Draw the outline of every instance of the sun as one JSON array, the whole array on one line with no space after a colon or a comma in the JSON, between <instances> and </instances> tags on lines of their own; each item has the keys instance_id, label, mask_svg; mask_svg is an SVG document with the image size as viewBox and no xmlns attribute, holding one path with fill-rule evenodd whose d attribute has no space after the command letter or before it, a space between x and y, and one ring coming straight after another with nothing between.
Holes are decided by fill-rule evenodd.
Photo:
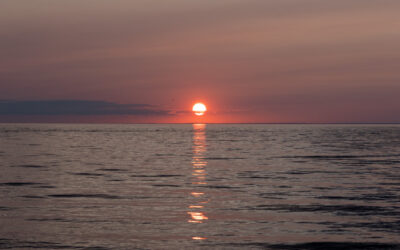
<instances>
[{"instance_id":1,"label":"sun","mask_svg":"<svg viewBox=\"0 0 400 250\"><path fill-rule=\"evenodd\" d=\"M192 111L193 111L195 115L199 116L203 116L207 110L206 106L202 103L197 103L193 105Z\"/></svg>"}]
</instances>

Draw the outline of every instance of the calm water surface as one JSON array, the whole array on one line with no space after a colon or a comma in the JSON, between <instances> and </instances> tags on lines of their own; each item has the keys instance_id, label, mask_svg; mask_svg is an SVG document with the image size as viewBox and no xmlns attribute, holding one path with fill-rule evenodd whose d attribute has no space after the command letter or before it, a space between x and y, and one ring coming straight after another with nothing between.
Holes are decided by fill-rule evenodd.
<instances>
[{"instance_id":1,"label":"calm water surface","mask_svg":"<svg viewBox=\"0 0 400 250\"><path fill-rule=\"evenodd\" d=\"M0 129L0 248L42 248L59 249L63 248L130 249L138 248L151 249L210 248L226 249L289 248L297 249L308 248L321 249L338 248L399 249L400 242L400 125L132 125L1 124Z\"/></svg>"}]
</instances>

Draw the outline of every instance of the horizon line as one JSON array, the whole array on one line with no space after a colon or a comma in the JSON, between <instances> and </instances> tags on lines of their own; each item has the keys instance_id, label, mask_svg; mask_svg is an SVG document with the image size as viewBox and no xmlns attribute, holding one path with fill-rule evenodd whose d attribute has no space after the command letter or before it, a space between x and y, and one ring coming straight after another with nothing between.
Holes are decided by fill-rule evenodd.
<instances>
[{"instance_id":1,"label":"horizon line","mask_svg":"<svg viewBox=\"0 0 400 250\"><path fill-rule=\"evenodd\" d=\"M0 124L93 124L106 125L110 124L119 125L138 125L142 124L144 125L149 124L147 125L160 124L177 124L175 125L184 124L235 124L258 125L400 125L400 122L220 122L222 123L211 122L207 123L207 122L202 123L194 122L181 123L167 122L162 123L154 122L153 123L149 122L140 123L140 122L135 123L123 122L125 123L117 122L60 122L0 122Z\"/></svg>"}]
</instances>

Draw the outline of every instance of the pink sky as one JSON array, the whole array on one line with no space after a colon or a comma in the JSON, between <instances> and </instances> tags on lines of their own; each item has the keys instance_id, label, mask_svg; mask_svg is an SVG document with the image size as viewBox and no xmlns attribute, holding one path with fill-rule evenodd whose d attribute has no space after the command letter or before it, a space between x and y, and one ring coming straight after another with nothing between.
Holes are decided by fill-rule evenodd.
<instances>
[{"instance_id":1,"label":"pink sky","mask_svg":"<svg viewBox=\"0 0 400 250\"><path fill-rule=\"evenodd\" d=\"M19 115L8 112L0 116L0 121L56 121L187 122L198 122L197 118L189 112L194 102L203 101L210 111L201 120L207 122L400 122L400 0L342 0L332 1L310 0L205 0L199 1L177 0L115 0L111 1L101 0L2 0L0 7L0 100L24 101L73 100L104 101L119 104L146 104L159 111L147 115L135 114L102 116L89 114L76 117L62 113L56 116Z\"/></svg>"}]
</instances>

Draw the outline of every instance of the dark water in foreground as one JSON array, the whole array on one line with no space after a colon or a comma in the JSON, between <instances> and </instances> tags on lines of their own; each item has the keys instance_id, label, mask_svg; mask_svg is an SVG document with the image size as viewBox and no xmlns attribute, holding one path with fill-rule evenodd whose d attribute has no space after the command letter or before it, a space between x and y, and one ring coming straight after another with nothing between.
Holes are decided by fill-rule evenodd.
<instances>
[{"instance_id":1,"label":"dark water in foreground","mask_svg":"<svg viewBox=\"0 0 400 250\"><path fill-rule=\"evenodd\" d=\"M146 248L155 249L206 248L230 249L234 248L333 249L345 248L366 249L399 249L400 243L400 126L396 125L141 125L66 125L2 124L0 130L0 248L34 248L67 249L72 248L119 249Z\"/></svg>"}]
</instances>

